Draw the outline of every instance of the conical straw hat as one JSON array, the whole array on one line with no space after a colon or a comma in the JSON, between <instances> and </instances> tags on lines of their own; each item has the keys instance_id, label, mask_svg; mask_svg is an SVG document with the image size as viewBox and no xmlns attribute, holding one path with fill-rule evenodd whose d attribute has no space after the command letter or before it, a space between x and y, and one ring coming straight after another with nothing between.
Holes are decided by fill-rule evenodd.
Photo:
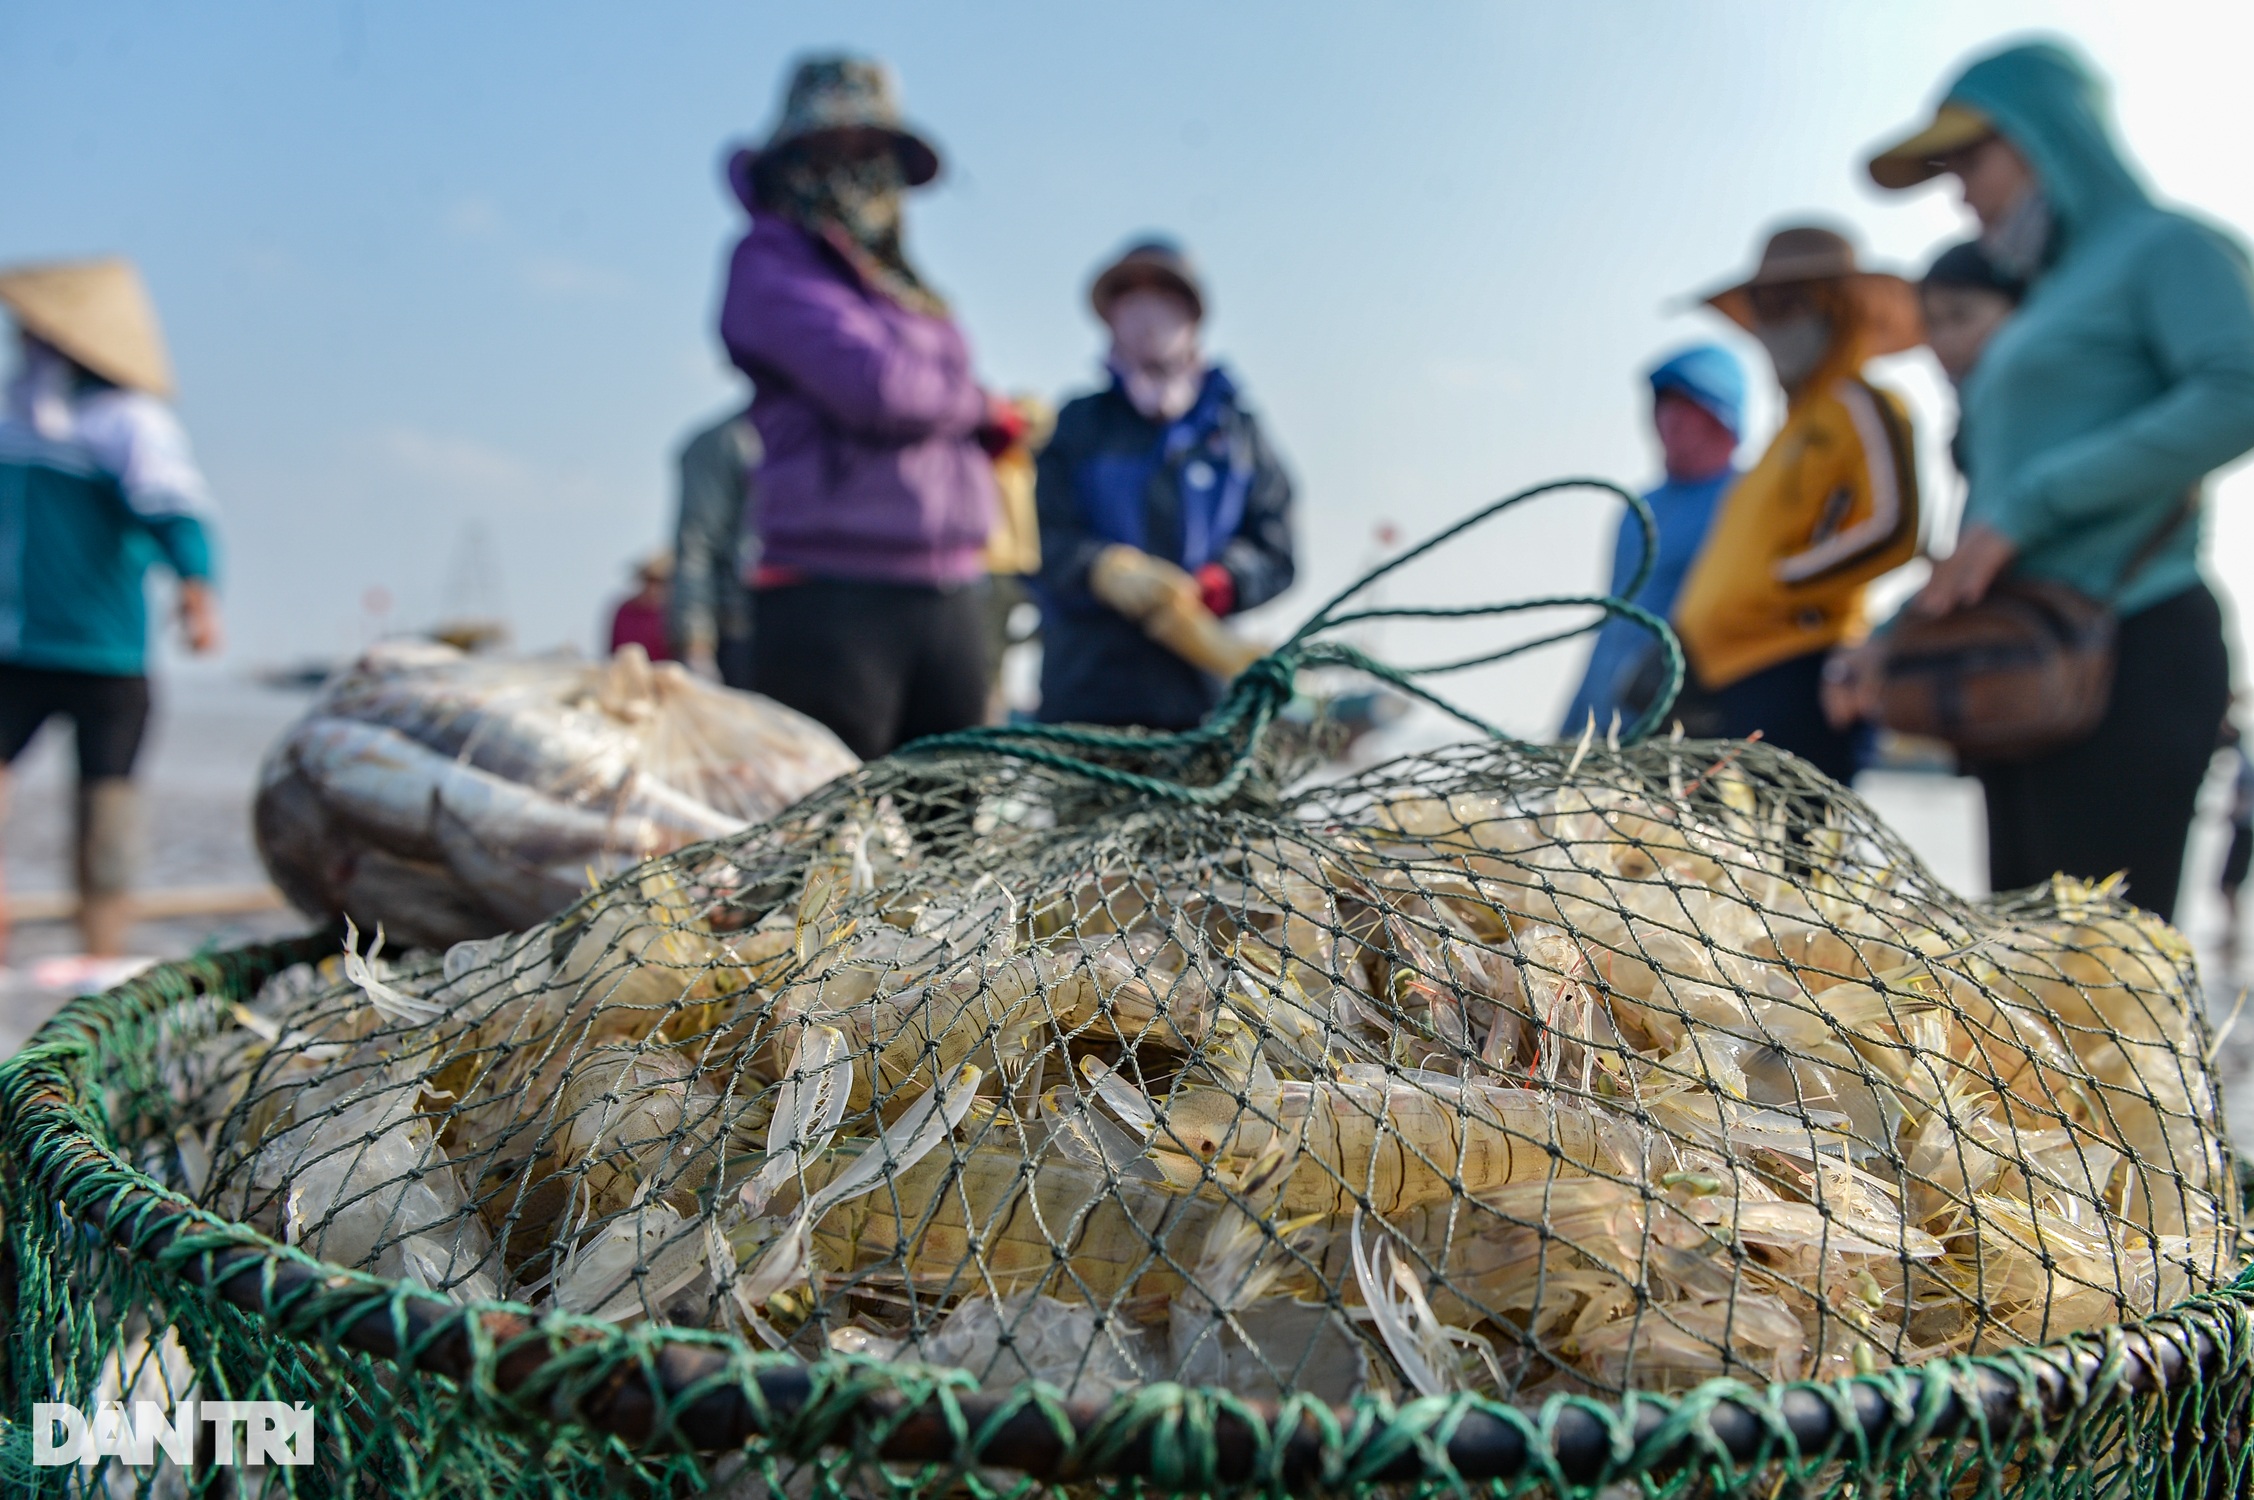
<instances>
[{"instance_id":1,"label":"conical straw hat","mask_svg":"<svg viewBox=\"0 0 2254 1500\"><path fill-rule=\"evenodd\" d=\"M25 266L0 272L0 298L23 328L93 373L117 384L168 397L173 393L172 371L155 311L136 268L124 258Z\"/></svg>"}]
</instances>

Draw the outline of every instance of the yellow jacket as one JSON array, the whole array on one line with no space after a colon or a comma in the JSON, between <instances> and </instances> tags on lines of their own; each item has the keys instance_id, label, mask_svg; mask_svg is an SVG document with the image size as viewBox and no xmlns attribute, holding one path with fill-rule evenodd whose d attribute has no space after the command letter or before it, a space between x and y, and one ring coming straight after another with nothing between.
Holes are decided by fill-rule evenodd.
<instances>
[{"instance_id":1,"label":"yellow jacket","mask_svg":"<svg viewBox=\"0 0 2254 1500\"><path fill-rule=\"evenodd\" d=\"M989 535L985 553L986 572L1001 576L1029 576L1040 572L1040 547L1036 500L1036 455L1053 434L1057 417L1055 407L1038 396L1022 394L1010 398L1027 424L1023 440L992 460L998 498L995 524Z\"/></svg>"},{"instance_id":2,"label":"yellow jacket","mask_svg":"<svg viewBox=\"0 0 2254 1500\"><path fill-rule=\"evenodd\" d=\"M1020 446L1011 448L993 460L998 502L994 527L989 534L984 557L988 574L1007 576L1033 575L1039 571L1040 553L1038 522L1035 510L1035 468L1033 455Z\"/></svg>"},{"instance_id":3,"label":"yellow jacket","mask_svg":"<svg viewBox=\"0 0 2254 1500\"><path fill-rule=\"evenodd\" d=\"M1789 406L1786 421L1756 466L1728 493L1678 597L1673 619L1698 682L1714 691L1788 659L1860 639L1865 632L1864 597L1867 582L1909 560L1919 543L1919 507L1912 428L1906 405L1894 393L1871 386L1850 366L1818 374Z\"/></svg>"}]
</instances>

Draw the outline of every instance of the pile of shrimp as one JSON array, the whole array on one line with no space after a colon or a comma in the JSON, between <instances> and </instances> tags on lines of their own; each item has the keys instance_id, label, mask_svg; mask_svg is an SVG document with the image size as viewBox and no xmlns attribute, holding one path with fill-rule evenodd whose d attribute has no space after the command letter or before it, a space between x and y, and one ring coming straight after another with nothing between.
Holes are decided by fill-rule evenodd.
<instances>
[{"instance_id":1,"label":"pile of shrimp","mask_svg":"<svg viewBox=\"0 0 2254 1500\"><path fill-rule=\"evenodd\" d=\"M833 1350L959 1366L998 1386L1034 1377L1088 1399L1156 1379L1312 1394L1676 1390L1722 1373L1763 1380L1823 1377L2036 1341L2159 1311L2230 1278L2242 1255L2196 977L2182 937L2101 887L2072 883L1980 908L1943 893L1845 792L1816 803L1762 752L1705 762L1682 746L1538 762L1492 750L1445 753L1248 811L1125 807L1069 818L1043 811L1037 777L992 793L974 838L943 838L890 763L845 781L749 836L652 862L543 926L399 963L356 935L318 981L215 1012L173 1062L180 1123L143 1144L143 1159L220 1212L323 1256L468 1300L498 1298L601 1319L723 1329L811 1359Z\"/></svg>"}]
</instances>

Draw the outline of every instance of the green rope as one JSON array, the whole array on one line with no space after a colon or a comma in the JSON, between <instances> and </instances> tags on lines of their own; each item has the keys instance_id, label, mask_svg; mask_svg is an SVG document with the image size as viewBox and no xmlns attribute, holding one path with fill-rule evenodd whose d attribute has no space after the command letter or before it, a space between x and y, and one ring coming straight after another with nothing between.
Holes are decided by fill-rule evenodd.
<instances>
[{"instance_id":1,"label":"green rope","mask_svg":"<svg viewBox=\"0 0 2254 1500\"><path fill-rule=\"evenodd\" d=\"M1490 503L1365 573L1318 608L1280 647L1247 667L1208 718L1190 731L1159 732L1045 724L985 726L922 738L902 748L902 754L997 753L1109 786L1180 804L1214 807L1235 796L1256 764L1259 745L1295 694L1300 673L1314 667L1339 666L1362 672L1443 713L1492 740L1519 743L1515 737L1433 692L1416 680L1494 664L1590 632L1612 618L1626 618L1652 634L1660 646L1666 673L1662 691L1621 735L1622 743L1640 742L1660 726L1681 690L1686 668L1680 642L1666 621L1631 600L1647 578L1657 551L1656 521L1644 498L1604 479L1568 478L1529 487ZM1572 489L1594 489L1615 496L1629 507L1643 534L1641 562L1624 596L1573 594L1456 607L1394 606L1347 610L1346 604L1384 578L1485 522L1536 497ZM1326 637L1360 623L1389 619L1474 620L1574 607L1595 608L1599 617L1584 624L1472 656L1405 668L1380 662L1348 643ZM1089 759L1075 751L1127 756L1149 764L1218 749L1229 755L1218 778L1205 785Z\"/></svg>"}]
</instances>

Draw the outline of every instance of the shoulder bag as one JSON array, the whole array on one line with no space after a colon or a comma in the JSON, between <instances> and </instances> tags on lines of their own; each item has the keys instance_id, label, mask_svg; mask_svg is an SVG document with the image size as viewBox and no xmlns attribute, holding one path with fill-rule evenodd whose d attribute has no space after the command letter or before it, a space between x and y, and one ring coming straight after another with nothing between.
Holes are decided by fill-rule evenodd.
<instances>
[{"instance_id":1,"label":"shoulder bag","mask_svg":"<svg viewBox=\"0 0 2254 1500\"><path fill-rule=\"evenodd\" d=\"M2199 509L2199 492L2195 486L2130 559L2107 596L2100 599L2053 580L2008 576L1998 580L1979 603L1939 618L1903 618L1881 640L1879 722L1896 732L1945 740L1969 763L2023 761L2093 734L2109 705L2116 664L2118 623L2114 605L2127 586Z\"/></svg>"}]
</instances>

